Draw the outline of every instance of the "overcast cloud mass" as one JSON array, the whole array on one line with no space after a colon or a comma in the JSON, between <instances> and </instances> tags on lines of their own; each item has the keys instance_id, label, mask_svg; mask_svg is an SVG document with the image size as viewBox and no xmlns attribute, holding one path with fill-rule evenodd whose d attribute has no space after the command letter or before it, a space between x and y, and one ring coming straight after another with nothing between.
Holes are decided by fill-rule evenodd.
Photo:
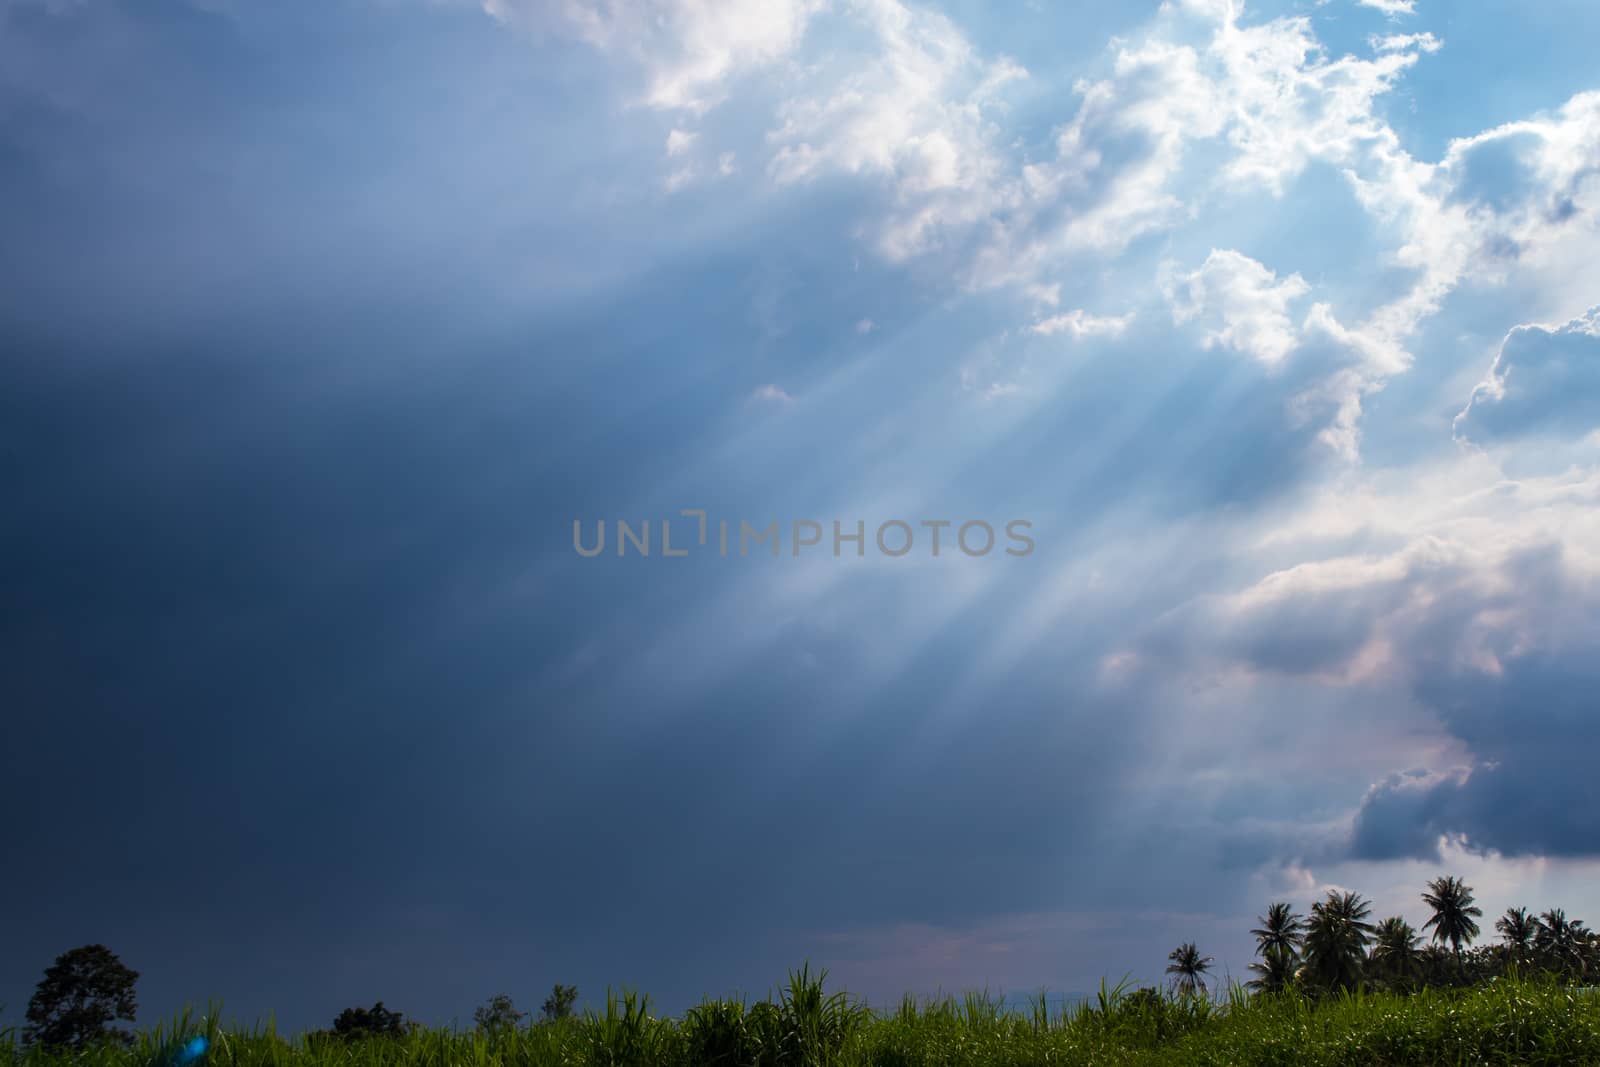
<instances>
[{"instance_id":1,"label":"overcast cloud mass","mask_svg":"<svg viewBox=\"0 0 1600 1067\"><path fill-rule=\"evenodd\" d=\"M1513 903L1600 917L1600 112L1593 0L1550 0L1525 11L1467 0L1172 0L1159 4L917 4L892 0L0 0L0 709L0 809L9 815L0 903L0 1024L15 1021L54 954L100 940L140 971L142 1020L219 997L236 1016L307 1028L376 998L429 1023L460 1019L496 991L534 1006L553 982L642 987L675 1012L707 993L764 992L805 959L879 1003L910 989L1090 989L1102 975L1156 978L1172 945L1191 939L1240 977L1259 910L1349 886L1417 922L1426 877L1463 874L1490 915ZM717 520L821 524L820 547L716 553ZM873 531L885 520L951 520L941 554L880 552ZM652 557L615 555L616 520L655 527ZM1000 534L988 556L951 550L958 526L981 518ZM594 559L573 551L573 521L614 536ZM1032 553L1005 555L1011 519L1031 521ZM867 539L832 555L833 520ZM661 557L665 518L689 556Z\"/></svg>"}]
</instances>

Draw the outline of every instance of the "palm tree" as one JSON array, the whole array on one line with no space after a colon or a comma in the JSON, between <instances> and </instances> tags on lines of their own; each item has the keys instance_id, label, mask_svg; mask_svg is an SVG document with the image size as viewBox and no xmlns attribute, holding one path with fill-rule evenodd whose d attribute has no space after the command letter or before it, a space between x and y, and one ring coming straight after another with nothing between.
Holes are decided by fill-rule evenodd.
<instances>
[{"instance_id":1,"label":"palm tree","mask_svg":"<svg viewBox=\"0 0 1600 1067\"><path fill-rule=\"evenodd\" d=\"M1495 927L1500 934L1506 948L1514 961L1521 962L1526 960L1540 926L1539 920L1532 915L1524 908L1509 908L1501 918L1496 920Z\"/></svg>"},{"instance_id":2,"label":"palm tree","mask_svg":"<svg viewBox=\"0 0 1600 1067\"><path fill-rule=\"evenodd\" d=\"M1176 991L1184 995L1206 994L1207 988L1202 976L1209 970L1213 957L1201 957L1195 944L1191 942L1182 944L1169 955L1170 962L1165 972L1173 976L1171 981Z\"/></svg>"},{"instance_id":3,"label":"palm tree","mask_svg":"<svg viewBox=\"0 0 1600 1067\"><path fill-rule=\"evenodd\" d=\"M1571 925L1577 940L1575 947L1577 963L1577 973L1581 978L1600 971L1600 933L1588 929L1583 923L1575 921Z\"/></svg>"},{"instance_id":4,"label":"palm tree","mask_svg":"<svg viewBox=\"0 0 1600 1067\"><path fill-rule=\"evenodd\" d=\"M1592 936L1580 920L1567 920L1563 909L1552 909L1540 914L1534 940L1534 946L1543 966L1564 975L1581 975L1584 969L1586 951Z\"/></svg>"},{"instance_id":5,"label":"palm tree","mask_svg":"<svg viewBox=\"0 0 1600 1067\"><path fill-rule=\"evenodd\" d=\"M1461 879L1451 876L1434 879L1429 884L1429 891L1422 895L1422 900L1432 909L1433 915L1424 925L1423 929L1433 928L1433 941L1438 942L1449 942L1454 953L1459 959L1462 943L1470 944L1480 931L1475 919L1482 916L1482 910L1474 905L1473 891Z\"/></svg>"},{"instance_id":6,"label":"palm tree","mask_svg":"<svg viewBox=\"0 0 1600 1067\"><path fill-rule=\"evenodd\" d=\"M1370 914L1370 903L1353 892L1330 891L1326 900L1313 904L1304 939L1305 961L1304 975L1313 986L1326 989L1353 987L1360 981L1362 965L1374 928L1366 919Z\"/></svg>"},{"instance_id":7,"label":"palm tree","mask_svg":"<svg viewBox=\"0 0 1600 1067\"><path fill-rule=\"evenodd\" d=\"M1400 989L1407 988L1420 970L1417 950L1420 937L1404 918L1396 916L1382 920L1377 926L1370 959L1376 973L1391 985Z\"/></svg>"},{"instance_id":8,"label":"palm tree","mask_svg":"<svg viewBox=\"0 0 1600 1067\"><path fill-rule=\"evenodd\" d=\"M1291 905L1285 901L1270 904L1266 914L1258 920L1261 925L1250 932L1255 936L1261 963L1250 963L1250 970L1258 975L1246 985L1259 992L1280 992L1293 983L1298 966L1304 926L1301 917L1293 912Z\"/></svg>"},{"instance_id":9,"label":"palm tree","mask_svg":"<svg viewBox=\"0 0 1600 1067\"><path fill-rule=\"evenodd\" d=\"M1249 989L1262 993L1278 993L1287 990L1295 980L1298 962L1296 956L1286 948L1270 947L1262 950L1260 962L1252 962L1248 968L1258 976L1247 983Z\"/></svg>"},{"instance_id":10,"label":"palm tree","mask_svg":"<svg viewBox=\"0 0 1600 1067\"><path fill-rule=\"evenodd\" d=\"M1304 927L1301 916L1294 913L1290 904L1285 902L1278 902L1270 905L1266 915L1258 919L1262 926L1250 931L1256 938L1258 952L1265 957L1268 952L1277 951L1285 953L1291 958L1298 957L1301 946Z\"/></svg>"}]
</instances>

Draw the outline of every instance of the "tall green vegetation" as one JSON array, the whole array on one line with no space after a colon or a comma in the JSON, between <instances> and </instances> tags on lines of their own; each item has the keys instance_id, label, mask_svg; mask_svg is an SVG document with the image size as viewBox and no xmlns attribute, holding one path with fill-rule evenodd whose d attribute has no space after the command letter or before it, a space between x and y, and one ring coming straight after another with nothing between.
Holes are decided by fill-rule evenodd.
<instances>
[{"instance_id":1,"label":"tall green vegetation","mask_svg":"<svg viewBox=\"0 0 1600 1067\"><path fill-rule=\"evenodd\" d=\"M1589 987L1600 973L1600 936L1559 910L1508 909L1494 924L1499 942L1476 945L1481 914L1469 885L1450 875L1432 880L1421 898L1431 913L1419 930L1400 915L1372 923L1370 902L1355 892L1331 891L1302 917L1286 902L1273 902L1251 931L1258 953L1249 984L1214 991L1208 985L1213 959L1187 941L1167 956L1168 991L1104 985L1095 999L1054 1010L1042 994L1021 1012L986 994L921 1001L908 997L892 1010L877 1012L843 992L825 990L825 975L803 967L773 998L707 1000L676 1020L653 1014L648 996L608 990L603 1007L576 1013L577 988L557 984L533 1023L502 993L476 1010L470 1030L427 1030L378 1003L341 1012L331 1028L288 1041L270 1030L223 1031L213 1010L197 1024L188 1016L136 1036L111 1029L113 1019L133 1016L135 974L103 946L85 946L56 959L30 1004L26 1032L0 1030L0 1067L201 1067L182 1053L198 1044L212 1067L932 1067L994 1067L1025 1064L1167 1065L1516 1063L1552 1064L1600 1063L1600 994Z\"/></svg>"},{"instance_id":2,"label":"tall green vegetation","mask_svg":"<svg viewBox=\"0 0 1600 1067\"><path fill-rule=\"evenodd\" d=\"M108 1044L77 1051L18 1047L0 1033L0 1062L16 1067L181 1067L173 1052L205 1036L208 1067L1018 1067L1043 1063L1058 1067L1358 1067L1436 1067L1441 1064L1512 1064L1547 1067L1600 1063L1600 995L1577 993L1545 975L1453 990L1423 989L1411 994L1356 992L1314 998L1294 989L1272 996L1163 996L1152 989L1104 988L1094 1000L1052 1011L1039 1002L1019 1012L986 995L904 1002L886 1011L868 1012L843 994L826 992L818 975L761 1002L708 1001L678 1020L656 1016L643 996L612 992L600 1010L487 1035L481 1029L414 1029L392 1036L371 1035L350 1040L286 1040L270 1029L223 1029L214 1016L180 1019L139 1035L128 1045Z\"/></svg>"}]
</instances>

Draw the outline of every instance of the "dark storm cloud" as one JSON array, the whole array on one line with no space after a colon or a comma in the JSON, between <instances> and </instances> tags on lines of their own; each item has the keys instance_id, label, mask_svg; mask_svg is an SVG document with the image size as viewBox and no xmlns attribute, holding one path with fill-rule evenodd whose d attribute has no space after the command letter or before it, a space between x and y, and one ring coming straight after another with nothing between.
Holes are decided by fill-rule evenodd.
<instances>
[{"instance_id":1,"label":"dark storm cloud","mask_svg":"<svg viewBox=\"0 0 1600 1067\"><path fill-rule=\"evenodd\" d=\"M1377 860L1409 858L1438 859L1441 838L1455 839L1471 850L1513 856L1586 857L1600 856L1600 789L1593 784L1597 776L1594 757L1566 746L1596 744L1600 731L1590 731L1542 745L1519 745L1505 752L1501 764L1480 764L1460 777L1398 776L1378 785L1364 800L1355 823L1350 853L1359 859ZM1544 725L1535 715L1529 725L1534 730Z\"/></svg>"},{"instance_id":2,"label":"dark storm cloud","mask_svg":"<svg viewBox=\"0 0 1600 1067\"><path fill-rule=\"evenodd\" d=\"M1172 656L1197 649L1280 676L1339 676L1376 639L1386 643L1400 689L1377 687L1365 699L1413 702L1430 711L1475 761L1469 768L1399 771L1372 788L1358 811L1350 851L1360 859L1435 858L1442 835L1462 839L1469 848L1511 855L1600 856L1600 778L1594 772L1600 725L1593 699L1600 677L1592 652L1600 640L1600 597L1554 543L1517 552L1486 571L1427 544L1334 583L1283 576L1276 592L1221 609L1214 605L1169 621L1152 639Z\"/></svg>"},{"instance_id":3,"label":"dark storm cloud","mask_svg":"<svg viewBox=\"0 0 1600 1067\"><path fill-rule=\"evenodd\" d=\"M1477 762L1467 771L1434 779L1422 775L1393 779L1376 787L1363 803L1356 823L1353 850L1360 857L1433 856L1440 836L1464 836L1468 847L1507 855L1600 856L1600 778L1594 753L1600 751L1600 716L1593 695L1600 690L1600 667L1592 653L1600 636L1600 601L1591 584L1575 580L1555 548L1527 553L1509 562L1502 575L1513 592L1478 609L1512 608L1534 616L1539 639L1525 643L1510 635L1493 650L1493 670L1464 669L1451 663L1451 646L1458 648L1469 642L1456 623L1418 632L1417 642L1406 649L1421 665L1417 696L1437 712L1448 731L1459 737ZM1472 611L1457 610L1457 621L1471 619ZM1450 606L1439 617L1451 619Z\"/></svg>"}]
</instances>

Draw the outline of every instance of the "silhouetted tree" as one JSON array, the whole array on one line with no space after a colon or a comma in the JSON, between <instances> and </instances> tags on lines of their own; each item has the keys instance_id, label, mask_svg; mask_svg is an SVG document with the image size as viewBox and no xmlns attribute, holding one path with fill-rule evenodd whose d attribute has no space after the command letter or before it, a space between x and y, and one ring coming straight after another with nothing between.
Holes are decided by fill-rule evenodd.
<instances>
[{"instance_id":1,"label":"silhouetted tree","mask_svg":"<svg viewBox=\"0 0 1600 1067\"><path fill-rule=\"evenodd\" d=\"M1263 993L1279 993L1289 988L1294 982L1298 965L1296 957L1289 950L1279 947L1268 947L1261 952L1261 960L1250 964L1248 968L1258 976L1246 983L1249 989Z\"/></svg>"},{"instance_id":2,"label":"silhouetted tree","mask_svg":"<svg viewBox=\"0 0 1600 1067\"><path fill-rule=\"evenodd\" d=\"M1534 946L1540 966L1566 978L1576 978L1584 975L1591 935L1582 922L1567 919L1562 909L1551 909L1541 914L1534 941Z\"/></svg>"},{"instance_id":3,"label":"silhouetted tree","mask_svg":"<svg viewBox=\"0 0 1600 1067\"><path fill-rule=\"evenodd\" d=\"M130 1042L133 1035L109 1025L114 1019L133 1020L137 1011L135 989L138 973L125 966L111 949L99 944L78 947L58 956L36 988L26 1012L25 1042L49 1048L67 1047L77 1049L107 1041Z\"/></svg>"},{"instance_id":4,"label":"silhouetted tree","mask_svg":"<svg viewBox=\"0 0 1600 1067\"><path fill-rule=\"evenodd\" d=\"M1479 926L1474 920L1482 915L1482 910L1474 905L1473 892L1462 880L1453 876L1438 878L1430 882L1428 891L1421 898L1432 910L1432 915L1424 925L1423 930L1432 929L1434 942L1448 942L1454 954L1459 958L1462 945L1471 943L1479 934Z\"/></svg>"},{"instance_id":5,"label":"silhouetted tree","mask_svg":"<svg viewBox=\"0 0 1600 1067\"><path fill-rule=\"evenodd\" d=\"M1278 902L1270 905L1267 914L1259 919L1261 926L1251 931L1256 939L1258 952L1264 956L1270 951L1286 952L1291 958L1297 957L1300 951L1304 927L1301 916L1294 913L1290 904L1285 902Z\"/></svg>"},{"instance_id":6,"label":"silhouetted tree","mask_svg":"<svg viewBox=\"0 0 1600 1067\"><path fill-rule=\"evenodd\" d=\"M354 1040L372 1037L400 1037L409 1032L409 1027L402 1013L386 1009L379 1000L372 1008L346 1008L335 1020L332 1031L335 1036L348 1040Z\"/></svg>"},{"instance_id":7,"label":"silhouetted tree","mask_svg":"<svg viewBox=\"0 0 1600 1067\"><path fill-rule=\"evenodd\" d=\"M1178 992L1185 995L1192 995L1197 992L1203 995L1207 989L1203 977L1213 961L1212 957L1201 957L1195 943L1184 943L1168 955L1170 962L1165 972L1173 976L1171 982Z\"/></svg>"},{"instance_id":8,"label":"silhouetted tree","mask_svg":"<svg viewBox=\"0 0 1600 1067\"><path fill-rule=\"evenodd\" d=\"M1524 908L1509 908L1495 924L1508 954L1512 960L1519 964L1527 962L1530 958L1534 941L1539 929L1539 921Z\"/></svg>"},{"instance_id":9,"label":"silhouetted tree","mask_svg":"<svg viewBox=\"0 0 1600 1067\"><path fill-rule=\"evenodd\" d=\"M541 1008L543 1018L548 1021L571 1018L578 993L577 987L556 983Z\"/></svg>"},{"instance_id":10,"label":"silhouetted tree","mask_svg":"<svg viewBox=\"0 0 1600 1067\"><path fill-rule=\"evenodd\" d=\"M515 1029L527 1013L516 1010L511 997L503 993L496 995L474 1011L474 1021L478 1029L491 1033Z\"/></svg>"},{"instance_id":11,"label":"silhouetted tree","mask_svg":"<svg viewBox=\"0 0 1600 1067\"><path fill-rule=\"evenodd\" d=\"M1370 904L1355 893L1330 891L1326 900L1313 903L1304 941L1305 964L1301 974L1312 987L1322 989L1352 988L1360 982L1365 953L1375 927L1365 921L1370 913Z\"/></svg>"},{"instance_id":12,"label":"silhouetted tree","mask_svg":"<svg viewBox=\"0 0 1600 1067\"><path fill-rule=\"evenodd\" d=\"M1372 975L1393 990L1406 991L1412 988L1421 975L1421 962L1417 951L1420 937L1405 919L1397 916L1383 919L1375 929L1370 961Z\"/></svg>"}]
</instances>

